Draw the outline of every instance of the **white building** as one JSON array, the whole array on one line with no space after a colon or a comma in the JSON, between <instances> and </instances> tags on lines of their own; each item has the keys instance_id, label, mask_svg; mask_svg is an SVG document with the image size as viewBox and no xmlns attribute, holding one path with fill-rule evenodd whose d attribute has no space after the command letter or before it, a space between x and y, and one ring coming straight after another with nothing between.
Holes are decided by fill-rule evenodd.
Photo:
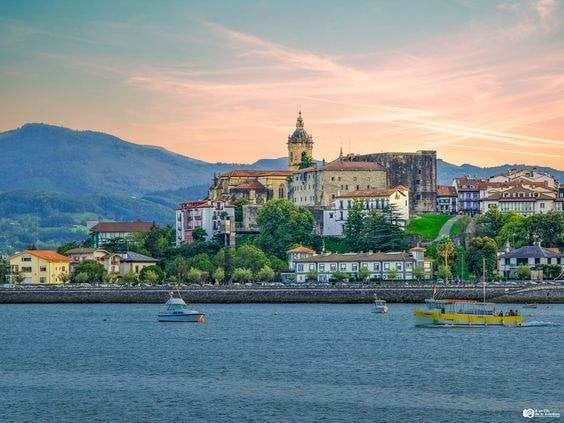
<instances>
[{"instance_id":1,"label":"white building","mask_svg":"<svg viewBox=\"0 0 564 423\"><path fill-rule=\"evenodd\" d=\"M480 203L480 212L484 213L494 206L503 212L515 212L526 215L542 213L546 213L555 209L556 192L545 188L543 183L543 187L536 187L532 185L516 185L509 187L491 187L487 188Z\"/></svg>"},{"instance_id":2,"label":"white building","mask_svg":"<svg viewBox=\"0 0 564 423\"><path fill-rule=\"evenodd\" d=\"M515 277L519 266L526 266L531 270L536 269L543 265L553 265L560 266L564 272L564 256L559 252L557 248L551 249L545 248L538 245L526 246L513 250L506 251L500 254L498 261L498 268L500 273L505 277Z\"/></svg>"},{"instance_id":3,"label":"white building","mask_svg":"<svg viewBox=\"0 0 564 423\"><path fill-rule=\"evenodd\" d=\"M559 181L552 176L546 173L542 173L537 171L533 169L513 169L502 175L497 175L489 178L489 182L510 182L514 181L538 183L546 183L547 187L551 189L558 189L559 185Z\"/></svg>"},{"instance_id":4,"label":"white building","mask_svg":"<svg viewBox=\"0 0 564 423\"><path fill-rule=\"evenodd\" d=\"M318 282L326 283L333 279L333 274L338 271L347 273L350 279L357 279L360 269L365 268L370 271L370 279L395 280L415 280L414 269L421 267L425 273L425 279L429 279L432 275L431 262L424 259L424 248L416 247L407 252L380 252L333 254L316 254L294 260L296 281L301 283L307 281L309 277L314 276Z\"/></svg>"},{"instance_id":5,"label":"white building","mask_svg":"<svg viewBox=\"0 0 564 423\"><path fill-rule=\"evenodd\" d=\"M206 240L211 240L214 235L224 233L230 234L234 231L235 213L233 205L222 201L199 200L181 203L179 207L176 211L176 244L177 246L183 243L192 243L194 240L193 231L198 228L202 228L206 233Z\"/></svg>"},{"instance_id":6,"label":"white building","mask_svg":"<svg viewBox=\"0 0 564 423\"><path fill-rule=\"evenodd\" d=\"M340 195L330 204L329 208L323 210L323 236L343 236L343 228L348 218L349 211L354 205L355 201L360 201L366 214L373 210L385 210L391 206L394 210L398 219L394 222L403 228L409 219L409 191L406 187L401 186L385 189L375 189L357 190Z\"/></svg>"}]
</instances>

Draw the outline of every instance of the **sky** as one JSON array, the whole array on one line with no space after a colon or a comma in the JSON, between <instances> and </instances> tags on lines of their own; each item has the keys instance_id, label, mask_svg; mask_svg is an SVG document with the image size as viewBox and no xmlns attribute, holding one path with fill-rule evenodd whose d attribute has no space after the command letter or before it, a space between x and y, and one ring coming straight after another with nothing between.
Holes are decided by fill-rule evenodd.
<instances>
[{"instance_id":1,"label":"sky","mask_svg":"<svg viewBox=\"0 0 564 423\"><path fill-rule=\"evenodd\" d=\"M135 143L156 145L205 161L243 162L285 156L287 138L301 109L307 131L314 136L314 157L329 160L337 156L341 147L346 154L394 151L437 150L439 157L456 164L471 163L484 166L506 163L525 163L564 168L564 0L338 1L325 0L295 1L144 1L140 0L54 1L3 0L0 4L0 131L16 128L28 122L42 122L74 128L103 131Z\"/></svg>"}]
</instances>

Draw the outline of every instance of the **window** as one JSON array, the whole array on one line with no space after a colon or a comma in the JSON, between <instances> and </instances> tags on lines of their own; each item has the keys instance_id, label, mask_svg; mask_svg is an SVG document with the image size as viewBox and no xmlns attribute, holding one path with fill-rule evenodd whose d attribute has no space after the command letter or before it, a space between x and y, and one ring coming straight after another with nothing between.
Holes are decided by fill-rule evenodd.
<instances>
[{"instance_id":1,"label":"window","mask_svg":"<svg viewBox=\"0 0 564 423\"><path fill-rule=\"evenodd\" d=\"M389 262L385 262L384 265L384 270L389 270L390 268L390 264Z\"/></svg>"},{"instance_id":2,"label":"window","mask_svg":"<svg viewBox=\"0 0 564 423\"><path fill-rule=\"evenodd\" d=\"M396 268L398 271L402 271L403 269L403 263L399 262L397 263L396 264Z\"/></svg>"},{"instance_id":3,"label":"window","mask_svg":"<svg viewBox=\"0 0 564 423\"><path fill-rule=\"evenodd\" d=\"M31 257L22 257L22 260L20 261L25 262L30 262L32 261Z\"/></svg>"},{"instance_id":4,"label":"window","mask_svg":"<svg viewBox=\"0 0 564 423\"><path fill-rule=\"evenodd\" d=\"M381 263L377 262L375 263L374 263L373 267L375 271L380 271L380 264Z\"/></svg>"},{"instance_id":5,"label":"window","mask_svg":"<svg viewBox=\"0 0 564 423\"><path fill-rule=\"evenodd\" d=\"M303 272L303 264L298 264L297 266L297 270L301 272L302 270Z\"/></svg>"},{"instance_id":6,"label":"window","mask_svg":"<svg viewBox=\"0 0 564 423\"><path fill-rule=\"evenodd\" d=\"M46 266L41 266L40 269L41 272L46 272L47 270ZM58 268L55 269L58 270Z\"/></svg>"},{"instance_id":7,"label":"window","mask_svg":"<svg viewBox=\"0 0 564 423\"><path fill-rule=\"evenodd\" d=\"M342 270L346 270L346 265L345 263L341 263L340 265L340 269Z\"/></svg>"},{"instance_id":8,"label":"window","mask_svg":"<svg viewBox=\"0 0 564 423\"><path fill-rule=\"evenodd\" d=\"M330 264L330 269L331 271L335 271L337 269L337 265L333 263Z\"/></svg>"},{"instance_id":9,"label":"window","mask_svg":"<svg viewBox=\"0 0 564 423\"><path fill-rule=\"evenodd\" d=\"M354 263L352 265L352 271L354 272L358 271L358 264Z\"/></svg>"},{"instance_id":10,"label":"window","mask_svg":"<svg viewBox=\"0 0 564 423\"><path fill-rule=\"evenodd\" d=\"M309 269L310 271L315 270L315 265L316 264L312 263L310 264L309 265Z\"/></svg>"},{"instance_id":11,"label":"window","mask_svg":"<svg viewBox=\"0 0 564 423\"><path fill-rule=\"evenodd\" d=\"M32 267L30 267L22 266L21 269L22 272L32 272Z\"/></svg>"},{"instance_id":12,"label":"window","mask_svg":"<svg viewBox=\"0 0 564 423\"><path fill-rule=\"evenodd\" d=\"M325 264L319 264L319 271L324 271L325 269Z\"/></svg>"},{"instance_id":13,"label":"window","mask_svg":"<svg viewBox=\"0 0 564 423\"><path fill-rule=\"evenodd\" d=\"M46 283L46 277L40 277L40 283Z\"/></svg>"}]
</instances>

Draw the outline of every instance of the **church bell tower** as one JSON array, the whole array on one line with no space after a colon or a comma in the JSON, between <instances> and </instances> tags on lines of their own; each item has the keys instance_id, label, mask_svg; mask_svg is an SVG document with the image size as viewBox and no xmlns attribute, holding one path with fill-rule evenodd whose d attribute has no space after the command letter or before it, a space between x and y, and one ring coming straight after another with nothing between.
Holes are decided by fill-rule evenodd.
<instances>
[{"instance_id":1,"label":"church bell tower","mask_svg":"<svg viewBox=\"0 0 564 423\"><path fill-rule=\"evenodd\" d=\"M303 120L300 109L296 124L296 128L292 134L288 138L288 170L298 170L303 157L308 156L306 157L312 158L313 150L313 137L305 131Z\"/></svg>"}]
</instances>

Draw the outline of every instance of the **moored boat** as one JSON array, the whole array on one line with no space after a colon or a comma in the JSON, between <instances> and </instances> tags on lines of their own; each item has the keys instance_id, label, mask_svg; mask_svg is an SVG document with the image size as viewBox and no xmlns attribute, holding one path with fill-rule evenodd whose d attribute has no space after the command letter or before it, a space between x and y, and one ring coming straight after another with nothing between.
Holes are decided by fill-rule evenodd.
<instances>
[{"instance_id":1,"label":"moored boat","mask_svg":"<svg viewBox=\"0 0 564 423\"><path fill-rule=\"evenodd\" d=\"M205 322L205 314L195 310L190 310L185 302L180 296L174 298L174 294L171 291L170 297L161 310L158 315L158 321L163 322L192 322L201 323Z\"/></svg>"},{"instance_id":2,"label":"moored boat","mask_svg":"<svg viewBox=\"0 0 564 423\"><path fill-rule=\"evenodd\" d=\"M384 314L388 312L388 307L385 300L378 299L376 295L374 297L374 313Z\"/></svg>"},{"instance_id":3,"label":"moored boat","mask_svg":"<svg viewBox=\"0 0 564 423\"><path fill-rule=\"evenodd\" d=\"M530 303L526 304L522 307L525 308L536 309L538 306L538 304L534 303Z\"/></svg>"},{"instance_id":4,"label":"moored boat","mask_svg":"<svg viewBox=\"0 0 564 423\"><path fill-rule=\"evenodd\" d=\"M523 316L516 310L502 311L496 312L495 308L495 304L482 302L461 300L444 299L440 300L434 299L426 299L424 308L415 310L414 314L416 318L416 326L521 326L523 322Z\"/></svg>"}]
</instances>

